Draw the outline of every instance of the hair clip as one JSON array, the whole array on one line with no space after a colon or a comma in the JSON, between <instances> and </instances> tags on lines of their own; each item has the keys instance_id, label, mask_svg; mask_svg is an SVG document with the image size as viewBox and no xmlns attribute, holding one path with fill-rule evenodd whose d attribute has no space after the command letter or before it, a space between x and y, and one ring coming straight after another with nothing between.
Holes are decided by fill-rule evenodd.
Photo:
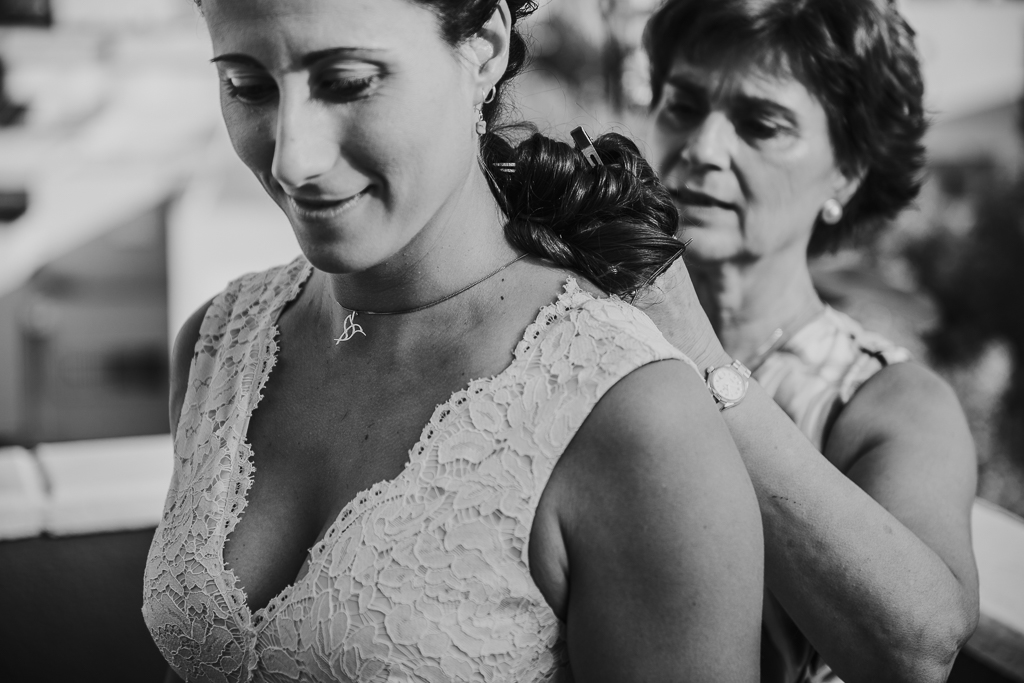
<instances>
[{"instance_id":1,"label":"hair clip","mask_svg":"<svg viewBox=\"0 0 1024 683\"><path fill-rule=\"evenodd\" d=\"M516 169L516 162L499 162L494 164L494 166L504 173L511 174L515 173Z\"/></svg>"},{"instance_id":2,"label":"hair clip","mask_svg":"<svg viewBox=\"0 0 1024 683\"><path fill-rule=\"evenodd\" d=\"M588 134L582 127L578 127L571 131L571 135L577 148L592 167L602 166L603 163Z\"/></svg>"},{"instance_id":3,"label":"hair clip","mask_svg":"<svg viewBox=\"0 0 1024 683\"><path fill-rule=\"evenodd\" d=\"M641 293L651 285L674 264L677 259L683 256L690 241L688 239L677 252L667 261L654 272L641 286L634 290L628 304L633 305L635 301Z\"/></svg>"}]
</instances>

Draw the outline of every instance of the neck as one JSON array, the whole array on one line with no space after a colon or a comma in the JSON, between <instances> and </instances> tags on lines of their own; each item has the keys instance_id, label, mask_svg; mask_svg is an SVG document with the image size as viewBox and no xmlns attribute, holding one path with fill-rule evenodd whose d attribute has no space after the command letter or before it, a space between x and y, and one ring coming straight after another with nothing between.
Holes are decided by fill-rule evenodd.
<instances>
[{"instance_id":1,"label":"neck","mask_svg":"<svg viewBox=\"0 0 1024 683\"><path fill-rule=\"evenodd\" d=\"M483 176L476 164L472 164L465 182L439 209L409 243L385 261L361 272L330 275L330 288L334 301L338 302L336 317L350 310L381 312L406 310L431 303L456 291L515 257L517 252L506 242L500 226L501 218L499 209Z\"/></svg>"},{"instance_id":2,"label":"neck","mask_svg":"<svg viewBox=\"0 0 1024 683\"><path fill-rule=\"evenodd\" d=\"M789 327L804 321L823 306L812 283L804 252L791 252L787 254L776 254L755 260L735 260L688 264L699 299L727 353L731 356L749 364L779 328L787 335L797 331Z\"/></svg>"}]
</instances>

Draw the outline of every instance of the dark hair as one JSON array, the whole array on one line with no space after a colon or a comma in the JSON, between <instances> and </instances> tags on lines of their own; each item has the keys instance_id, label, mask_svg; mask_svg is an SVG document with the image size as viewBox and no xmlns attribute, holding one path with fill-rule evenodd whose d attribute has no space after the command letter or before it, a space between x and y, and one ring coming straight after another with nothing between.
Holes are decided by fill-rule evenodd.
<instances>
[{"instance_id":1,"label":"dark hair","mask_svg":"<svg viewBox=\"0 0 1024 683\"><path fill-rule=\"evenodd\" d=\"M508 82L521 72L527 61L526 45L517 24L538 9L534 0L507 0L513 23L507 69L496 85L495 98L483 105L483 115L489 130L480 137L481 161L494 196L508 218L504 233L509 242L526 252L575 271L611 294L634 294L682 253L683 246L675 237L679 216L672 200L634 144L616 133L600 136L593 142L605 165L593 168L575 147L546 138L525 124L496 125L505 108L504 97ZM430 9L435 14L442 39L454 47L478 34L497 8L501 0L410 0Z\"/></svg>"},{"instance_id":2,"label":"dark hair","mask_svg":"<svg viewBox=\"0 0 1024 683\"><path fill-rule=\"evenodd\" d=\"M811 255L834 250L845 243L866 241L913 201L920 188L925 155L922 140L928 125L923 106L923 85L913 32L891 0L667 0L648 21L643 42L650 59L653 107L660 101L665 81L675 59L680 56L695 63L727 64L741 54L743 61L777 72L787 72L800 81L824 108L838 168L850 177L863 173L861 185L846 206L843 219L837 225L815 224L808 250Z\"/></svg>"},{"instance_id":3,"label":"dark hair","mask_svg":"<svg viewBox=\"0 0 1024 683\"><path fill-rule=\"evenodd\" d=\"M512 20L508 67L496 86L496 97L482 108L489 131L480 137L481 157L492 191L509 220L504 230L508 241L522 250L578 272L608 292L623 295L638 290L682 252L682 245L675 237L679 216L672 200L634 144L622 136L611 134L598 137L594 143L605 165L592 168L580 152L567 144L556 142L523 125L495 126L504 106L505 85L522 71L527 59L526 45L517 24L538 9L534 0L507 0ZM414 0L432 9L438 18L442 37L453 47L477 34L499 5L499 0ZM523 130L533 133L521 141Z\"/></svg>"},{"instance_id":4,"label":"dark hair","mask_svg":"<svg viewBox=\"0 0 1024 683\"><path fill-rule=\"evenodd\" d=\"M505 229L506 238L516 247L583 274L606 291L622 295L638 290L683 252L683 245L673 236L679 220L676 206L632 141L614 133L601 136L593 142L604 164L592 168L577 149L539 134L530 125L522 124L507 128L534 132L519 144L510 143L504 135L484 135L482 155L488 165L491 188L509 219ZM515 164L513 172L489 170L502 163Z\"/></svg>"}]
</instances>

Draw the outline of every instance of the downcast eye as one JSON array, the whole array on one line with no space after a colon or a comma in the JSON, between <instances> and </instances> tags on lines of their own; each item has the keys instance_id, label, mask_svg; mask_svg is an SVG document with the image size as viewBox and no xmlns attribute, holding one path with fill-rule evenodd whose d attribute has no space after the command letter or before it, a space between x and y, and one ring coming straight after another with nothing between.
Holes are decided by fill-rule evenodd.
<instances>
[{"instance_id":1,"label":"downcast eye","mask_svg":"<svg viewBox=\"0 0 1024 683\"><path fill-rule=\"evenodd\" d=\"M366 94L379 78L375 74L358 78L334 76L324 78L319 81L318 88L322 97L332 100L351 100L360 98Z\"/></svg>"},{"instance_id":2,"label":"downcast eye","mask_svg":"<svg viewBox=\"0 0 1024 683\"><path fill-rule=\"evenodd\" d=\"M251 104L262 103L272 98L276 92L276 87L271 79L245 76L228 76L223 79L224 88L229 96L240 101Z\"/></svg>"}]
</instances>

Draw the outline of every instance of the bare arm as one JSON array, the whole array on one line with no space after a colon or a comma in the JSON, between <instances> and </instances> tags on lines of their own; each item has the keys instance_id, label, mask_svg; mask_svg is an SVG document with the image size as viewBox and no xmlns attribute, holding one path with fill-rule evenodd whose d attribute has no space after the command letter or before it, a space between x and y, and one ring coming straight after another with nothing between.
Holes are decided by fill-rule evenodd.
<instances>
[{"instance_id":1,"label":"bare arm","mask_svg":"<svg viewBox=\"0 0 1024 683\"><path fill-rule=\"evenodd\" d=\"M211 303L207 302L191 315L183 325L176 338L172 352L170 372L169 421L172 437L177 431L188 381L190 368L195 346L198 340L201 324ZM164 678L164 683L185 683L169 666Z\"/></svg>"},{"instance_id":2,"label":"bare arm","mask_svg":"<svg viewBox=\"0 0 1024 683\"><path fill-rule=\"evenodd\" d=\"M210 306L212 300L202 305L188 318L179 331L173 346L170 370L169 423L172 436L176 433L186 392L190 369L195 347L199 337L201 325Z\"/></svg>"},{"instance_id":3,"label":"bare arm","mask_svg":"<svg viewBox=\"0 0 1024 683\"><path fill-rule=\"evenodd\" d=\"M973 447L963 415L949 388L925 369L908 364L885 369L869 381L846 408L831 433L827 457L823 457L755 381L742 404L723 413L756 489L764 524L766 584L815 647L846 683L885 681L944 681L957 651L976 626L978 608L977 579L969 533L969 516L976 475ZM701 367L730 362L705 321L698 318L696 300L674 291L669 298L686 302L666 314L654 309L653 316L669 339L701 360ZM688 279L679 285L691 289Z\"/></svg>"},{"instance_id":4,"label":"bare arm","mask_svg":"<svg viewBox=\"0 0 1024 683\"><path fill-rule=\"evenodd\" d=\"M837 429L863 431L862 450L846 476L821 456L755 382L745 403L725 415L755 485L765 526L766 583L818 651L844 681L944 681L956 653L973 630L977 617L977 581L969 535L969 510L974 491L973 453L963 420L954 404L914 405L914 389L894 397L877 397L881 389L867 385L858 402L876 401L874 408L905 420L900 434L884 435L884 429L847 415ZM839 432L832 433L833 444L844 438ZM889 382L878 376L878 388Z\"/></svg>"},{"instance_id":5,"label":"bare arm","mask_svg":"<svg viewBox=\"0 0 1024 683\"><path fill-rule=\"evenodd\" d=\"M582 683L644 681L757 681L758 675L763 558L760 522L752 488L727 430L695 372L674 360L646 366L626 377L603 397L561 460L544 495L558 499L558 525L568 576L566 613L569 653L575 679Z\"/></svg>"}]
</instances>

